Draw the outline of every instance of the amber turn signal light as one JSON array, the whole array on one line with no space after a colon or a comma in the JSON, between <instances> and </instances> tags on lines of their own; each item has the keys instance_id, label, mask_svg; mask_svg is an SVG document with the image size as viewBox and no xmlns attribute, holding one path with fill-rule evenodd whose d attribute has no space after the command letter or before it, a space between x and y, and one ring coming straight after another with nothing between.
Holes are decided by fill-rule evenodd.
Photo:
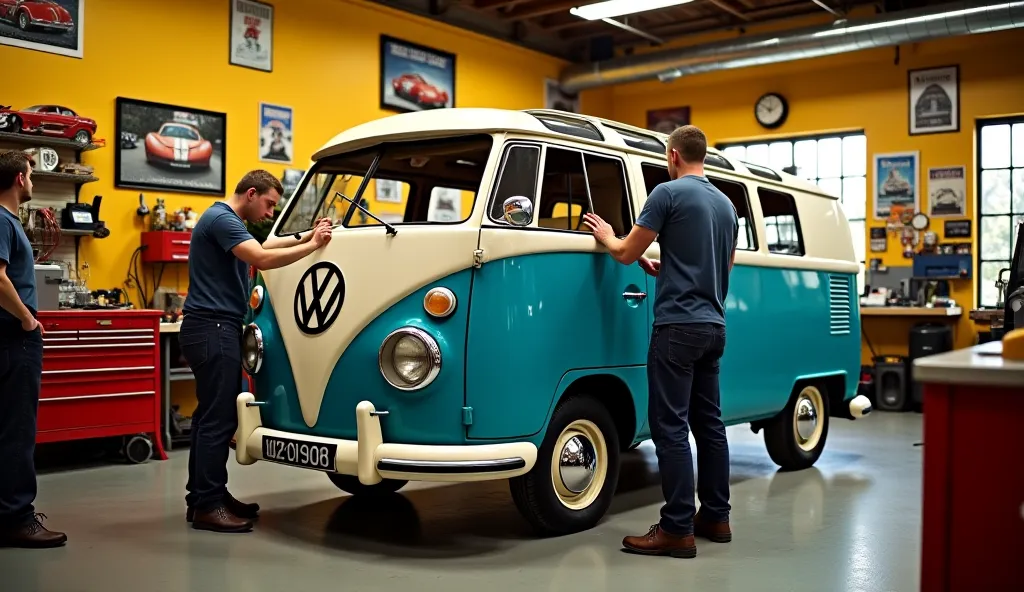
<instances>
[{"instance_id":1,"label":"amber turn signal light","mask_svg":"<svg viewBox=\"0 0 1024 592\"><path fill-rule=\"evenodd\" d=\"M263 301L264 294L264 290L262 286L255 286L252 291L250 297L249 303L250 307L253 311L257 311L260 307Z\"/></svg>"},{"instance_id":2,"label":"amber turn signal light","mask_svg":"<svg viewBox=\"0 0 1024 592\"><path fill-rule=\"evenodd\" d=\"M436 318L443 318L448 316L455 310L456 304L456 300L454 295L451 290L441 287L430 289L424 298L424 307L427 313Z\"/></svg>"}]
</instances>

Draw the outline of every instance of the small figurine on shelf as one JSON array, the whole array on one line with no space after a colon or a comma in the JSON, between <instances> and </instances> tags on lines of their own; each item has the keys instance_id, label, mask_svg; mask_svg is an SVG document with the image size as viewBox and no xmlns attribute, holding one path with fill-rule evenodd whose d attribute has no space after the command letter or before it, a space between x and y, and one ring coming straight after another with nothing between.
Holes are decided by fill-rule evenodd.
<instances>
[{"instance_id":1,"label":"small figurine on shelf","mask_svg":"<svg viewBox=\"0 0 1024 592\"><path fill-rule=\"evenodd\" d=\"M156 231L168 230L168 224L166 208L163 198L156 198L156 204L152 211L151 222L151 230Z\"/></svg>"},{"instance_id":2,"label":"small figurine on shelf","mask_svg":"<svg viewBox=\"0 0 1024 592\"><path fill-rule=\"evenodd\" d=\"M168 224L170 230L177 231L184 231L186 218L183 210L179 208L173 215L169 217Z\"/></svg>"},{"instance_id":3,"label":"small figurine on shelf","mask_svg":"<svg viewBox=\"0 0 1024 592\"><path fill-rule=\"evenodd\" d=\"M187 206L184 208L186 215L185 228L189 231L193 230L198 220L198 216L196 212L191 207Z\"/></svg>"}]
</instances>

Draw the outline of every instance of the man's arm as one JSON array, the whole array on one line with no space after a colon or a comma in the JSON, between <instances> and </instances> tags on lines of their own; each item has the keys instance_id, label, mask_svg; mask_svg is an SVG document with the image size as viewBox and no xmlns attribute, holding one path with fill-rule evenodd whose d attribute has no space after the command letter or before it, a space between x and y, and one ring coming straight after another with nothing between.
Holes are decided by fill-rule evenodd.
<instances>
[{"instance_id":1,"label":"man's arm","mask_svg":"<svg viewBox=\"0 0 1024 592\"><path fill-rule=\"evenodd\" d=\"M316 240L309 240L305 242L287 247L266 248L255 239L251 238L237 245L231 249L232 253L241 260L259 270L263 270L279 268L299 260L318 249L322 244Z\"/></svg>"},{"instance_id":2,"label":"man's arm","mask_svg":"<svg viewBox=\"0 0 1024 592\"><path fill-rule=\"evenodd\" d=\"M19 295L13 283L6 273L7 265L6 261L0 260L0 307L21 321L23 326L31 323L35 320L30 311L21 300Z\"/></svg>"},{"instance_id":3,"label":"man's arm","mask_svg":"<svg viewBox=\"0 0 1024 592\"><path fill-rule=\"evenodd\" d=\"M612 257L617 261L626 265L631 265L639 260L654 241L657 235L654 231L648 228L635 224L628 235L623 240L614 236L609 225L607 234L599 236L595 233L598 238L608 249ZM595 215L592 219L600 229L601 224L608 225Z\"/></svg>"},{"instance_id":4,"label":"man's arm","mask_svg":"<svg viewBox=\"0 0 1024 592\"><path fill-rule=\"evenodd\" d=\"M283 236L269 236L263 243L263 249L273 249L293 246L307 243L311 240L316 229L321 224L326 224L329 226L331 222L330 218L322 218L314 225L313 229L303 232L291 234Z\"/></svg>"}]
</instances>

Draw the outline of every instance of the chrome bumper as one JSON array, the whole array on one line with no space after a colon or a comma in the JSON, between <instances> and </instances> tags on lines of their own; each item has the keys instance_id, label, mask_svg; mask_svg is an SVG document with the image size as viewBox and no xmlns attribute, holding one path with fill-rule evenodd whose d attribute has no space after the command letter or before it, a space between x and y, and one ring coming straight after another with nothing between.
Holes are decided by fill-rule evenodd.
<instances>
[{"instance_id":1,"label":"chrome bumper","mask_svg":"<svg viewBox=\"0 0 1024 592\"><path fill-rule=\"evenodd\" d=\"M236 458L239 464L249 465L263 459L263 436L280 437L307 443L334 444L337 448L333 466L333 472L356 476L364 485L373 485L386 478L393 479L427 481L475 481L510 478L524 474L532 469L536 461L537 447L529 442L477 445L414 445L383 442L379 417L372 403L363 400L356 407L357 440L353 441L318 437L263 428L260 409L252 393L244 392L237 397L236 404L238 423L236 434Z\"/></svg>"}]
</instances>

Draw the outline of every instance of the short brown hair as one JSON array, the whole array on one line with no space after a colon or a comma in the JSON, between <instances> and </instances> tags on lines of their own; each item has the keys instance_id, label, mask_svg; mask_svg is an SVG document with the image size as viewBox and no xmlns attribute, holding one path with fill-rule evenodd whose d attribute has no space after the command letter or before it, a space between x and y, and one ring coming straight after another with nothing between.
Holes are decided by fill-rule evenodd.
<instances>
[{"instance_id":1,"label":"short brown hair","mask_svg":"<svg viewBox=\"0 0 1024 592\"><path fill-rule=\"evenodd\" d=\"M6 191L12 187L19 173L27 174L30 167L36 165L34 161L26 152L19 150L0 150L0 191Z\"/></svg>"},{"instance_id":2,"label":"short brown hair","mask_svg":"<svg viewBox=\"0 0 1024 592\"><path fill-rule=\"evenodd\" d=\"M259 196L266 193L271 189L275 189L280 195L284 196L284 189L282 183L268 171L260 169L249 171L240 181L235 188L235 194L240 195L246 192L250 188L254 188Z\"/></svg>"},{"instance_id":3,"label":"short brown hair","mask_svg":"<svg viewBox=\"0 0 1024 592\"><path fill-rule=\"evenodd\" d=\"M691 125L684 125L674 130L669 137L668 142L668 147L677 151L685 162L693 164L699 163L703 163L707 152L707 140L705 135L698 127Z\"/></svg>"}]
</instances>

